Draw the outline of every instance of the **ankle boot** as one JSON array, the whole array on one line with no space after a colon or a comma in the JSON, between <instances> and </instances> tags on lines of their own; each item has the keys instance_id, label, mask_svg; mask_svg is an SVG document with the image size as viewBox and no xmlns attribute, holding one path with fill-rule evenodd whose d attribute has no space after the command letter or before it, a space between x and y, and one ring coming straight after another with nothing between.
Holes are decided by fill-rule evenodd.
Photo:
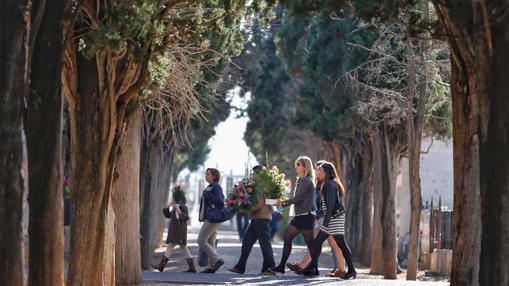
<instances>
[{"instance_id":1,"label":"ankle boot","mask_svg":"<svg viewBox=\"0 0 509 286\"><path fill-rule=\"evenodd\" d=\"M152 268L156 269L160 272L163 272L165 267L165 266L169 260L166 256L163 255L158 265L155 265L151 264Z\"/></svg>"},{"instance_id":2,"label":"ankle boot","mask_svg":"<svg viewBox=\"0 0 509 286\"><path fill-rule=\"evenodd\" d=\"M183 272L187 272L196 273L196 269L194 263L193 258L187 258L186 261L188 265L188 269Z\"/></svg>"}]
</instances>

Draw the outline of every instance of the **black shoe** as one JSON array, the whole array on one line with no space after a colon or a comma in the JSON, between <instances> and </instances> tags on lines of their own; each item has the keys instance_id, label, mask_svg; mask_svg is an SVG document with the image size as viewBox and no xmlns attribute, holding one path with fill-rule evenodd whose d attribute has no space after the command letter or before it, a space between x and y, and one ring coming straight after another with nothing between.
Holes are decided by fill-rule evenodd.
<instances>
[{"instance_id":1,"label":"black shoe","mask_svg":"<svg viewBox=\"0 0 509 286\"><path fill-rule=\"evenodd\" d=\"M306 276L310 277L314 276L318 276L319 274L319 272L317 268L310 268L308 267L299 271L296 271L297 274Z\"/></svg>"},{"instance_id":2,"label":"black shoe","mask_svg":"<svg viewBox=\"0 0 509 286\"><path fill-rule=\"evenodd\" d=\"M352 279L356 279L356 274L357 274L355 270L353 271L348 271L345 275L340 278L346 280Z\"/></svg>"},{"instance_id":3,"label":"black shoe","mask_svg":"<svg viewBox=\"0 0 509 286\"><path fill-rule=\"evenodd\" d=\"M277 266L277 267L270 269L269 270L276 273L284 274L285 272L285 271L284 267Z\"/></svg>"},{"instance_id":4,"label":"black shoe","mask_svg":"<svg viewBox=\"0 0 509 286\"><path fill-rule=\"evenodd\" d=\"M215 271L213 269L207 268L202 271L199 272L201 273L215 273Z\"/></svg>"},{"instance_id":5,"label":"black shoe","mask_svg":"<svg viewBox=\"0 0 509 286\"><path fill-rule=\"evenodd\" d=\"M221 259L219 260L214 264L212 269L214 273L225 263L224 260Z\"/></svg>"}]
</instances>

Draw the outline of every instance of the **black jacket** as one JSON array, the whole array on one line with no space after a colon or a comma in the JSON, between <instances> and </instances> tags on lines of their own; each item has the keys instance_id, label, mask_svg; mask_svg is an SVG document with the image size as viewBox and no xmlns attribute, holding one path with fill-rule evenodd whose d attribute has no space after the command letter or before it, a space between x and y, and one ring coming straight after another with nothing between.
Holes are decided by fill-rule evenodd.
<instances>
[{"instance_id":1,"label":"black jacket","mask_svg":"<svg viewBox=\"0 0 509 286\"><path fill-rule=\"evenodd\" d=\"M329 224L332 217L344 212L344 207L342 201L342 197L339 196L338 184L333 180L329 180L324 184L325 192L325 198L326 212L324 215L324 219L323 226L327 228Z\"/></svg>"}]
</instances>

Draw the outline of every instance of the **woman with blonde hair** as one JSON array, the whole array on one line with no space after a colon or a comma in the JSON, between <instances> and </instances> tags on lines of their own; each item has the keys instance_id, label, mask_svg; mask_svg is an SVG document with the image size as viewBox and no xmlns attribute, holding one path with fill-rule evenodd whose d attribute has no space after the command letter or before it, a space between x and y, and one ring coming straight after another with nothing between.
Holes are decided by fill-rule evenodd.
<instances>
[{"instance_id":1,"label":"woman with blonde hair","mask_svg":"<svg viewBox=\"0 0 509 286\"><path fill-rule=\"evenodd\" d=\"M272 269L273 272L284 273L285 271L285 266L291 252L293 239L300 233L302 234L309 248L314 236L314 227L316 211L315 191L315 187L314 183L315 179L313 164L310 158L306 156L300 156L295 162L295 167L298 177L295 192L293 198L277 203L285 208L293 204L295 207L295 216L285 230L283 251L281 260L278 266Z\"/></svg>"}]
</instances>

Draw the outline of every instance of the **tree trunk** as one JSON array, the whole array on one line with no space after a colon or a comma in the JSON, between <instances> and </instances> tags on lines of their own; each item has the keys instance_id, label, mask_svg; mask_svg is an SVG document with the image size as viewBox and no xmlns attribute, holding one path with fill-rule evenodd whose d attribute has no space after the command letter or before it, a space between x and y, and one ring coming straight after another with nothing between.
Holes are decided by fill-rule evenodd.
<instances>
[{"instance_id":1,"label":"tree trunk","mask_svg":"<svg viewBox=\"0 0 509 286\"><path fill-rule=\"evenodd\" d=\"M65 94L70 101L69 108L71 127L72 172L74 179L73 205L71 223L71 255L67 284L72 285L113 285L115 276L114 267L114 216L111 200L111 189L116 150L118 146L119 134L117 134L117 116L114 111L115 107L109 96L99 89L100 81L97 72L97 64L96 59L88 60L78 54L76 66L79 76L76 88L79 93Z\"/></svg>"},{"instance_id":2,"label":"tree trunk","mask_svg":"<svg viewBox=\"0 0 509 286\"><path fill-rule=\"evenodd\" d=\"M408 248L408 253L407 280L417 280L417 274L419 251L419 240L420 226L419 228L422 204L421 190L420 167L422 133L424 122L424 116L427 99L427 65L426 61L427 41L423 39L420 53L421 65L421 71L419 85L419 99L415 124L413 124L413 112L407 113L407 130L408 136L410 188L411 194L410 202L411 208L410 233ZM428 1L424 0L424 17L427 21L429 17ZM413 88L408 97L409 108L413 109L413 98L414 93ZM413 74L409 73L410 82L415 78L415 63L412 59L413 67ZM411 51L408 58L413 57L413 46Z\"/></svg>"},{"instance_id":3,"label":"tree trunk","mask_svg":"<svg viewBox=\"0 0 509 286\"><path fill-rule=\"evenodd\" d=\"M396 151L391 151L391 147L389 141L389 136L385 124L382 128L383 139L382 146L383 150L382 157L382 189L383 199L382 214L382 239L384 279L397 279L397 247L395 209L395 180L398 168L399 158L393 160Z\"/></svg>"},{"instance_id":4,"label":"tree trunk","mask_svg":"<svg viewBox=\"0 0 509 286\"><path fill-rule=\"evenodd\" d=\"M64 13L69 1L55 1L50 4L45 1L39 1L33 6L31 39L33 52L31 62L30 89L28 99L27 128L27 140L30 189L28 197L30 210L29 215L29 285L62 285L64 281L64 259L63 254L64 246L63 223L63 173L62 150L62 110L63 100L60 80L63 45L63 29Z\"/></svg>"},{"instance_id":5,"label":"tree trunk","mask_svg":"<svg viewBox=\"0 0 509 286\"><path fill-rule=\"evenodd\" d=\"M4 1L0 14L0 78L0 224L0 276L4 285L21 285L25 283L23 278L22 235L22 207L27 178L26 167L23 163L25 148L23 136L23 100L26 90L27 77L28 53L27 49L28 43L26 36L28 32L30 14L29 1Z\"/></svg>"},{"instance_id":6,"label":"tree trunk","mask_svg":"<svg viewBox=\"0 0 509 286\"><path fill-rule=\"evenodd\" d=\"M383 166L384 160L382 157L383 144L381 141L381 134L376 134L373 138L372 150L373 158L372 164L373 168L373 177L372 181L373 187L373 199L374 205L372 238L371 251L370 274L382 274L384 268L382 242L382 218L383 196L383 179L382 170L387 167Z\"/></svg>"},{"instance_id":7,"label":"tree trunk","mask_svg":"<svg viewBox=\"0 0 509 286\"><path fill-rule=\"evenodd\" d=\"M362 225L361 260L363 266L370 266L371 256L372 234L373 191L373 161L372 144L371 139L366 139L364 145L362 164L363 171L362 194Z\"/></svg>"},{"instance_id":8,"label":"tree trunk","mask_svg":"<svg viewBox=\"0 0 509 286\"><path fill-rule=\"evenodd\" d=\"M348 195L347 200L346 217L347 217L345 229L346 233L346 238L351 248L353 259L357 261L361 261L362 221L362 182L363 178L361 157L359 153L348 152L347 168L346 174L347 185L350 187L347 189Z\"/></svg>"},{"instance_id":9,"label":"tree trunk","mask_svg":"<svg viewBox=\"0 0 509 286\"><path fill-rule=\"evenodd\" d=\"M162 158L161 167L159 168L158 181L158 188L157 190L159 198L156 202L155 210L159 210L154 213L155 217L152 218L155 222L154 232L152 237L154 238L153 244L155 249L162 246L162 241L165 225L165 219L163 215L161 210L167 205L169 194L169 188L172 174L171 170L173 158L173 152L167 151L162 154Z\"/></svg>"},{"instance_id":10,"label":"tree trunk","mask_svg":"<svg viewBox=\"0 0 509 286\"><path fill-rule=\"evenodd\" d=\"M440 20L448 37L447 39L451 50L451 87L453 114L454 201L453 226L453 257L451 277L451 285L479 285L479 279L481 247L481 223L489 223L485 221L481 222L481 197L479 133L483 128L480 124L480 98L483 88L486 83L483 70L474 70L478 66L475 61L480 60L489 63L483 53L483 49L488 42L483 42L481 37L470 33L464 33L467 31L479 33L479 28L484 27L484 23L476 23L464 20L473 16L471 1L451 2L448 7L437 1L433 1ZM500 196L489 202L489 208L493 207L493 203L500 202ZM499 236L503 224L499 224L494 234ZM492 161L488 169L495 173L503 169L494 170ZM488 271L496 278L495 267L491 267ZM490 282L482 283L480 285L505 285ZM496 253L490 262L494 262L501 253ZM496 190L502 192L503 185L497 185ZM466 25L476 25L476 29L467 28ZM493 133L498 137L503 135L498 131ZM498 160L504 158L501 152ZM463 5L459 11L457 5ZM508 271L502 264L503 271ZM478 11L482 11L481 7L477 7ZM490 27L486 25L486 30Z\"/></svg>"},{"instance_id":11,"label":"tree trunk","mask_svg":"<svg viewBox=\"0 0 509 286\"><path fill-rule=\"evenodd\" d=\"M147 157L141 160L145 164L141 166L143 180L144 184L142 185L140 190L143 194L143 208L140 221L141 241L141 263L142 269L150 269L150 265L152 258L154 247L154 236L156 223L153 219L157 215L162 215L162 210L156 210L159 200L157 183L158 183L159 168L161 167L161 162L162 158L160 141L156 140L153 142L143 142L146 146L145 153L140 154Z\"/></svg>"},{"instance_id":12,"label":"tree trunk","mask_svg":"<svg viewBox=\"0 0 509 286\"><path fill-rule=\"evenodd\" d=\"M507 55L509 23L509 16L505 13L495 14L489 19L485 19L484 25L491 24L491 35L485 35L491 41L486 45L492 45L491 58L485 58L481 65L481 72L473 79L481 86L486 86L486 92L479 92L479 98L481 110L480 117L481 132L480 151L480 182L482 210L482 232L480 262L480 285L509 285L509 273L507 265L509 258L509 133L509 103L507 91L507 77L509 70L509 56ZM493 4L489 11L508 8L508 2Z\"/></svg>"},{"instance_id":13,"label":"tree trunk","mask_svg":"<svg viewBox=\"0 0 509 286\"><path fill-rule=\"evenodd\" d=\"M125 136L121 139L119 152L116 163L115 180L112 193L112 200L115 217L115 280L118 285L132 285L141 283L140 231L139 202L140 150L141 115L138 109L132 116L129 121Z\"/></svg>"}]
</instances>

